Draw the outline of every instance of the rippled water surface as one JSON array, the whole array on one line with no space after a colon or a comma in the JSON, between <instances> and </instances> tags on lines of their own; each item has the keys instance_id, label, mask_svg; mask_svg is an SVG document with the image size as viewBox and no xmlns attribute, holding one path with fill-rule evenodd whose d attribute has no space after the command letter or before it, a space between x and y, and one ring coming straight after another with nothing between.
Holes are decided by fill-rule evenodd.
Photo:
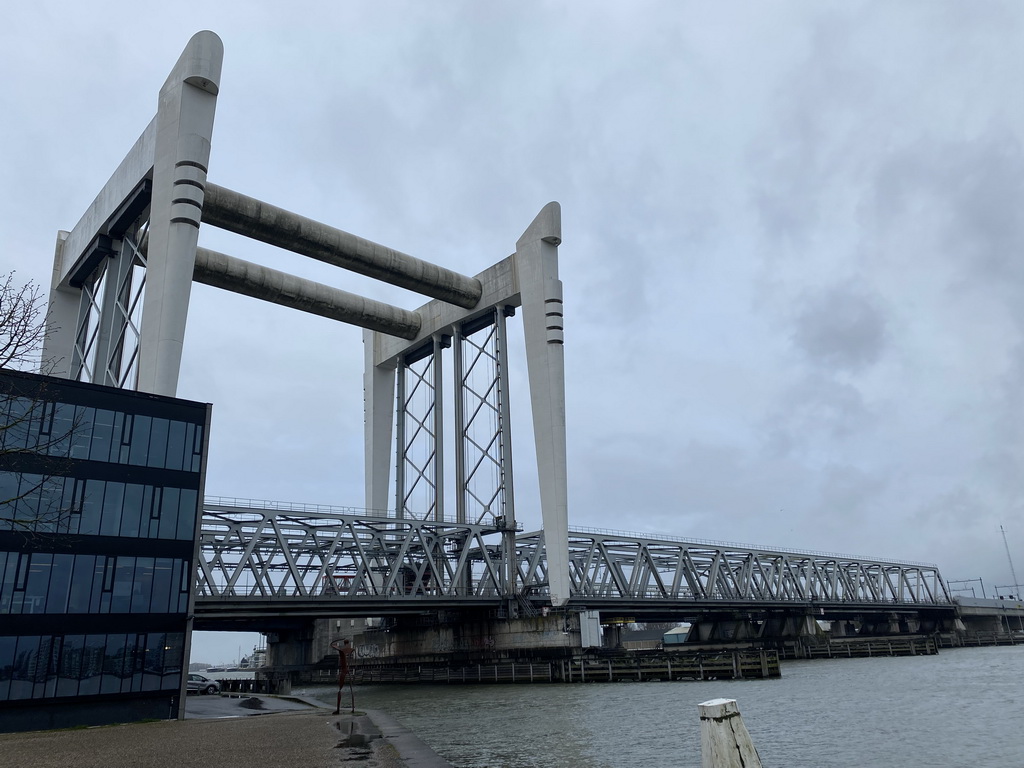
<instances>
[{"instance_id":1,"label":"rippled water surface","mask_svg":"<svg viewBox=\"0 0 1024 768\"><path fill-rule=\"evenodd\" d=\"M463 768L623 768L627 766L700 766L698 702L720 697L736 699L765 768L885 767L1024 766L1024 646L1010 647L944 650L939 656L801 661L783 663L783 679L747 681L427 686L357 686L356 706L387 710L454 765ZM327 697L333 706L335 691L307 690Z\"/></svg>"}]
</instances>

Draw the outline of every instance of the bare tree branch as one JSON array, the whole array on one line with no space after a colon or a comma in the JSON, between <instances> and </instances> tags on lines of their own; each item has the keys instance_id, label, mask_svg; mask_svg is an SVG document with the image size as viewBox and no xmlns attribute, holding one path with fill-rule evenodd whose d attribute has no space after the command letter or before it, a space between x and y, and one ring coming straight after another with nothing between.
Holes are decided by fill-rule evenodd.
<instances>
[{"instance_id":1,"label":"bare tree branch","mask_svg":"<svg viewBox=\"0 0 1024 768\"><path fill-rule=\"evenodd\" d=\"M52 328L44 302L42 289L31 280L19 287L15 281L15 272L11 272L0 279L0 368L19 370L37 369L39 365L39 354Z\"/></svg>"},{"instance_id":2,"label":"bare tree branch","mask_svg":"<svg viewBox=\"0 0 1024 768\"><path fill-rule=\"evenodd\" d=\"M71 441L77 426L74 407L60 406L46 395L46 383L34 384L31 392L18 392L18 387L0 392L0 469L4 476L0 485L0 529L34 532L55 531L66 521L62 471L68 461ZM39 356L46 338L53 328L49 321L41 289L31 281L19 287L15 281L15 272L0 277L0 369L27 371L40 365ZM33 456L45 457L44 461L36 461L34 470L27 466L33 463L24 459ZM16 488L10 481L19 480Z\"/></svg>"}]
</instances>

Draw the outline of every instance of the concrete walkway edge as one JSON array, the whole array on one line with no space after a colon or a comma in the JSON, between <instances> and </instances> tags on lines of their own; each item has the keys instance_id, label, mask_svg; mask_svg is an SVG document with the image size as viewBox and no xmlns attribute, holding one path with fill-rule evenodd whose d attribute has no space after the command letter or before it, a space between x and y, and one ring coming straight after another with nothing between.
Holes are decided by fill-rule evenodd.
<instances>
[{"instance_id":1,"label":"concrete walkway edge","mask_svg":"<svg viewBox=\"0 0 1024 768\"><path fill-rule=\"evenodd\" d=\"M380 731L382 739L393 745L397 751L402 762L409 768L452 768L451 764L442 758L417 736L387 713L377 710L365 710L368 717L371 721Z\"/></svg>"}]
</instances>

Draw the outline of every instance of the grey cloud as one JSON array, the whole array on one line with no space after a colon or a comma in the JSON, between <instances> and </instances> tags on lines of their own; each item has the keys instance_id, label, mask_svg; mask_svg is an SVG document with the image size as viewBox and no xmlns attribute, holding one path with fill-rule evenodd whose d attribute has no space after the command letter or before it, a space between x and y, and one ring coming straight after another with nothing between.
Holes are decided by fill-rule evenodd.
<instances>
[{"instance_id":1,"label":"grey cloud","mask_svg":"<svg viewBox=\"0 0 1024 768\"><path fill-rule=\"evenodd\" d=\"M861 392L854 386L817 373L813 373L796 381L779 398L775 408L763 422L762 430L768 455L784 455L794 453L829 453L835 445L873 427L877 416L867 405Z\"/></svg>"},{"instance_id":2,"label":"grey cloud","mask_svg":"<svg viewBox=\"0 0 1024 768\"><path fill-rule=\"evenodd\" d=\"M883 232L899 227L906 217L912 216L927 228L921 233L931 252L896 254L907 259L942 260L956 266L956 282L949 288L975 290L1024 291L1024 219L1024 151L1020 138L1002 131L991 131L967 141L918 144L891 155L878 169L875 182L874 214Z\"/></svg>"},{"instance_id":3,"label":"grey cloud","mask_svg":"<svg viewBox=\"0 0 1024 768\"><path fill-rule=\"evenodd\" d=\"M819 367L836 371L857 372L877 362L885 349L888 333L886 319L877 298L857 287L841 283L804 298L795 321L791 339L809 362Z\"/></svg>"}]
</instances>

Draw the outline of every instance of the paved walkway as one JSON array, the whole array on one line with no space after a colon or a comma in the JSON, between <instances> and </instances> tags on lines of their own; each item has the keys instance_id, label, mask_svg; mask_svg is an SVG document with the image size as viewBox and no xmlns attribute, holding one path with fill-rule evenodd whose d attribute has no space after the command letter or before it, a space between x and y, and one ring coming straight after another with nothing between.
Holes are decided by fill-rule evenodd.
<instances>
[{"instance_id":1,"label":"paved walkway","mask_svg":"<svg viewBox=\"0 0 1024 768\"><path fill-rule=\"evenodd\" d=\"M197 768L335 768L358 765L367 768L451 768L407 729L382 712L335 715L297 699L259 696L236 700L225 697L189 697L185 721L166 721L69 730L0 735L0 766L27 768Z\"/></svg>"}]
</instances>

